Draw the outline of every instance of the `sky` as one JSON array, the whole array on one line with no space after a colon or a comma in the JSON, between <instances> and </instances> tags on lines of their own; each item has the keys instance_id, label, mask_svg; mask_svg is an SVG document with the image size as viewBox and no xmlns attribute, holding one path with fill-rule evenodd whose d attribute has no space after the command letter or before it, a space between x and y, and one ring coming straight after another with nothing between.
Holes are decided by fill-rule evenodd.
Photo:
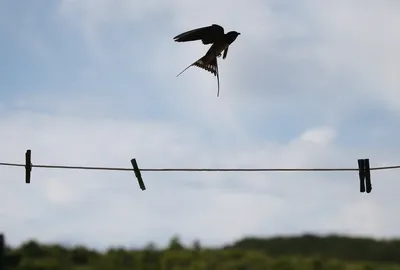
<instances>
[{"instance_id":1,"label":"sky","mask_svg":"<svg viewBox=\"0 0 400 270\"><path fill-rule=\"evenodd\" d=\"M32 149L32 164L116 167L131 168L130 159L135 158L141 168L357 168L357 158L369 158L372 166L399 165L400 71L400 2L395 0L302 0L194 1L172 0L84 0L22 1L0 0L0 162L23 163L26 150ZM359 193L358 172L142 172L147 190L140 191L133 171L89 171L33 168L31 184L26 185L24 168L0 166L0 227L10 245L18 245L30 238L49 243L81 244L100 249L112 246L140 247L152 242L164 247L175 234L186 245L198 239L205 245L222 245L249 236L299 235L305 233L354 235L381 238L400 237L400 219L397 208L400 203L400 170L372 171L372 194ZM231 46L226 59L219 58L220 96L216 97L217 85L215 76L194 66L177 78L179 72L204 54L209 49L200 42L175 43L173 37L185 31L214 23L222 25L226 31L235 30L242 33Z\"/></svg>"}]
</instances>

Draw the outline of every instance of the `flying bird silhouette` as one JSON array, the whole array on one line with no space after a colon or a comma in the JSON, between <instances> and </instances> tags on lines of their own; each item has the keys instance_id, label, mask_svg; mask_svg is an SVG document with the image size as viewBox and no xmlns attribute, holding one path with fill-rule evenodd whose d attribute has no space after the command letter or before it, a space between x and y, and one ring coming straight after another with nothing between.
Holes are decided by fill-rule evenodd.
<instances>
[{"instance_id":1,"label":"flying bird silhouette","mask_svg":"<svg viewBox=\"0 0 400 270\"><path fill-rule=\"evenodd\" d=\"M222 56L224 60L227 55L229 47L236 39L240 33L235 31L231 31L225 34L222 26L216 24L212 24L211 26L204 27L191 30L178 35L174 37L174 41L179 42L183 42L201 40L204 45L212 44L211 46L205 55L187 67L181 72L177 76L177 77L185 71L192 66L196 66L205 70L209 71L217 77L218 87L217 98L219 95L220 84L219 81L219 76L217 58Z\"/></svg>"}]
</instances>

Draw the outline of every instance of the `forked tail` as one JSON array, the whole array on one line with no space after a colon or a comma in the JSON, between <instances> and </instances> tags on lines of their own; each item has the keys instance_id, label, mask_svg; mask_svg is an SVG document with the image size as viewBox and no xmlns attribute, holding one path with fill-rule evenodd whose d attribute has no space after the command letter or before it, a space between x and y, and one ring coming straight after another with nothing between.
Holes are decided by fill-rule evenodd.
<instances>
[{"instance_id":1,"label":"forked tail","mask_svg":"<svg viewBox=\"0 0 400 270\"><path fill-rule=\"evenodd\" d=\"M192 66L199 64L202 64L205 57L204 55L203 57L199 59L193 63L188 66L183 70L175 77L178 77L180 75L185 71Z\"/></svg>"},{"instance_id":2,"label":"forked tail","mask_svg":"<svg viewBox=\"0 0 400 270\"><path fill-rule=\"evenodd\" d=\"M192 66L196 66L203 69L208 71L215 75L217 78L218 88L217 95L218 98L219 94L220 85L219 80L219 75L218 68L217 57L214 57L207 65L204 61L206 56L203 56L203 57L199 59L187 67L176 76L177 77L185 71L190 67Z\"/></svg>"}]
</instances>

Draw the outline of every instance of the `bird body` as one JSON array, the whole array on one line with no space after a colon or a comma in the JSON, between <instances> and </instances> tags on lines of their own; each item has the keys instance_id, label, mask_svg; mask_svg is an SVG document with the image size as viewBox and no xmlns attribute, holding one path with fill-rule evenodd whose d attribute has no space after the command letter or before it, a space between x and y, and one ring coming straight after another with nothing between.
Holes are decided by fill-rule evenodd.
<instances>
[{"instance_id":1,"label":"bird body","mask_svg":"<svg viewBox=\"0 0 400 270\"><path fill-rule=\"evenodd\" d=\"M190 41L201 40L204 45L211 44L211 46L205 55L187 67L181 72L177 76L181 74L191 66L196 66L206 70L217 76L218 87L217 98L219 95L219 80L218 65L217 58L222 56L224 60L227 55L229 46L235 41L237 36L241 34L235 31L231 31L225 34L223 27L216 24L212 24L211 26L204 27L191 30L183 33L173 38L177 42L186 42Z\"/></svg>"}]
</instances>

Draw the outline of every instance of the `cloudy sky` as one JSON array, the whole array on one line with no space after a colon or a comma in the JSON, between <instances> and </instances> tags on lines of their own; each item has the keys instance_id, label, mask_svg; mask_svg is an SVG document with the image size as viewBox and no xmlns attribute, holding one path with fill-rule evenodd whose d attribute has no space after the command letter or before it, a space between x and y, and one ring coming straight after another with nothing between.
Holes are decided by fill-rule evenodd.
<instances>
[{"instance_id":1,"label":"cloudy sky","mask_svg":"<svg viewBox=\"0 0 400 270\"><path fill-rule=\"evenodd\" d=\"M302 0L194 1L172 0L83 0L23 1L1 0L0 8L0 162L23 163L25 150L32 149L33 164L130 167L130 159L135 157L142 168L222 168L357 167L357 158L370 158L371 166L399 165L400 75L400 2L396 0ZM400 237L400 218L397 207L400 203L400 170L372 172L373 190L370 194L359 193L358 172L192 172L142 172L148 190L140 191L133 172L82 171L33 168L31 185L24 184L24 168L0 166L0 227L10 244L15 245L32 238L45 242L77 243L99 248L111 245L140 246L152 241L162 246L177 233L185 244L199 238L206 245L219 245L247 236L271 236L310 232L323 234L334 233L380 237ZM219 61L221 96L216 98L216 79L206 71L193 67L176 79L177 74L209 49L200 42L174 43L172 37L184 31L213 23L221 24L227 31L234 30L242 33L230 48L227 59Z\"/></svg>"}]
</instances>

